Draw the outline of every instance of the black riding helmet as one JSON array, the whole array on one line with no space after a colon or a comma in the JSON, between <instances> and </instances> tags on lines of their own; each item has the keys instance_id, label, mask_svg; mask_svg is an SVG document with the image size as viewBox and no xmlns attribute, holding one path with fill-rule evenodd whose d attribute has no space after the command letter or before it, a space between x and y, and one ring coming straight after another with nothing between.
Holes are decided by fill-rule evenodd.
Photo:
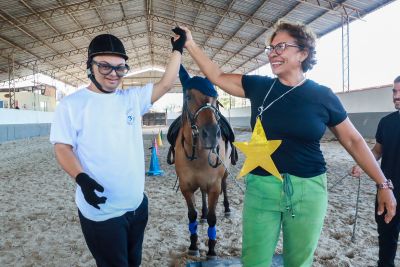
<instances>
[{"instance_id":1,"label":"black riding helmet","mask_svg":"<svg viewBox=\"0 0 400 267\"><path fill-rule=\"evenodd\" d=\"M104 93L110 93L112 92L105 91L97 81L94 76L92 68L92 61L94 56L98 55L107 54L116 55L128 60L128 56L127 55L123 44L120 39L113 35L109 34L102 34L95 37L90 43L88 49L87 72L88 78L95 84L98 89Z\"/></svg>"},{"instance_id":2,"label":"black riding helmet","mask_svg":"<svg viewBox=\"0 0 400 267\"><path fill-rule=\"evenodd\" d=\"M112 54L117 55L122 57L126 60L128 60L124 46L120 40L115 36L110 34L102 34L97 36L91 41L91 42L88 48L88 58L90 59L97 55L102 54Z\"/></svg>"}]
</instances>

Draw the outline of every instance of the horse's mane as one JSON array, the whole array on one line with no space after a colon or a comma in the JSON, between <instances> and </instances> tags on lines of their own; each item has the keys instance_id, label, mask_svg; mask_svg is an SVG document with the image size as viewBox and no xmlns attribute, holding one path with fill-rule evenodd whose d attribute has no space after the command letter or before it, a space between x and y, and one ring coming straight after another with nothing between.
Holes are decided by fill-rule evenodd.
<instances>
[{"instance_id":1,"label":"horse's mane","mask_svg":"<svg viewBox=\"0 0 400 267\"><path fill-rule=\"evenodd\" d=\"M181 125L183 125L183 124L187 119L188 115L188 111L187 102L188 101L184 100L182 108L181 117Z\"/></svg>"}]
</instances>

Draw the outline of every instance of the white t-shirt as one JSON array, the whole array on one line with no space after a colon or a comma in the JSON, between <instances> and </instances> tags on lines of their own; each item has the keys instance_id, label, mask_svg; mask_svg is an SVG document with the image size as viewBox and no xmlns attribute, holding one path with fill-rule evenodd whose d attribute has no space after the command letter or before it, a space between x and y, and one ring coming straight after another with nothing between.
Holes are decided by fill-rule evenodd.
<instances>
[{"instance_id":1,"label":"white t-shirt","mask_svg":"<svg viewBox=\"0 0 400 267\"><path fill-rule=\"evenodd\" d=\"M75 200L77 205L83 216L94 221L101 221L120 216L129 211L136 210L143 200L145 169L143 141L141 123L142 115L148 111L151 106L151 99L153 84L148 84L143 87L136 87L125 90L117 90L111 94L102 94L93 92L86 88L80 90L64 98L59 104L55 112L54 120L51 127L50 140L52 144L60 143L72 145L74 152L86 173L104 187L104 193L96 192L98 196L107 196L106 204L100 204L100 211L87 203L79 186L77 186Z\"/></svg>"}]
</instances>

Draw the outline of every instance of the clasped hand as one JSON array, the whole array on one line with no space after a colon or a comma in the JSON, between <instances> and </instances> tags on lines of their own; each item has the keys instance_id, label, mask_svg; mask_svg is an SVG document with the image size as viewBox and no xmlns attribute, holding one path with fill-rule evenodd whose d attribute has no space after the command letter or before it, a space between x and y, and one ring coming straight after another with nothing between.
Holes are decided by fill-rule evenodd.
<instances>
[{"instance_id":1,"label":"clasped hand","mask_svg":"<svg viewBox=\"0 0 400 267\"><path fill-rule=\"evenodd\" d=\"M186 41L186 32L182 29L179 27L175 27L175 28L171 30L177 35L180 37L177 39L173 37L171 37L171 43L173 48L172 51L178 51L182 54L183 53L183 49Z\"/></svg>"}]
</instances>

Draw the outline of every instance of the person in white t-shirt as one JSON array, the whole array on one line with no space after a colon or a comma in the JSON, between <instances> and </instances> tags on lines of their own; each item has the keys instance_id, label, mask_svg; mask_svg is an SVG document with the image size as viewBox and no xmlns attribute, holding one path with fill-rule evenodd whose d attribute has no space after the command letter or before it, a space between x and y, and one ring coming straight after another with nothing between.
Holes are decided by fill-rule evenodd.
<instances>
[{"instance_id":1,"label":"person in white t-shirt","mask_svg":"<svg viewBox=\"0 0 400 267\"><path fill-rule=\"evenodd\" d=\"M57 107L50 135L50 141L54 146L56 158L61 167L76 181L77 185L75 197L82 229L88 247L96 261L97 266L103 267L116 266L141 266L143 236L148 218L148 201L144 191L145 164L141 124L141 116L148 111L152 104L172 88L177 76L186 35L182 29L177 27L173 30L176 36L170 39L173 47L169 63L162 78L157 83L123 90L118 88L122 79L130 69L126 62L128 58L123 44L118 38L110 34L97 35L91 42L88 49L87 73L91 81L90 85L64 98Z\"/></svg>"}]
</instances>

